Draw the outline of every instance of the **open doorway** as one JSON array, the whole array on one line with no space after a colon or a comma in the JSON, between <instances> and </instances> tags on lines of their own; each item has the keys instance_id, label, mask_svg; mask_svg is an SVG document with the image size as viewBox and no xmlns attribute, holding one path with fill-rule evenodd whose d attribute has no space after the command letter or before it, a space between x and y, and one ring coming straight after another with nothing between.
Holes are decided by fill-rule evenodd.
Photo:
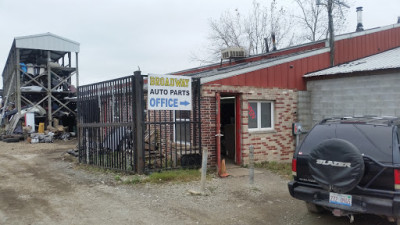
<instances>
[{"instance_id":1,"label":"open doorway","mask_svg":"<svg viewBox=\"0 0 400 225\"><path fill-rule=\"evenodd\" d=\"M226 163L233 164L240 164L240 148L238 148L238 136L239 138L238 130L237 117L238 107L237 102L238 96L226 95L221 95L220 104L220 111L221 137L221 148L220 155L221 159L225 159Z\"/></svg>"},{"instance_id":2,"label":"open doorway","mask_svg":"<svg viewBox=\"0 0 400 225\"><path fill-rule=\"evenodd\" d=\"M235 97L223 97L222 95L221 100L221 134L224 136L221 136L221 158L226 160L226 162L235 163Z\"/></svg>"}]
</instances>

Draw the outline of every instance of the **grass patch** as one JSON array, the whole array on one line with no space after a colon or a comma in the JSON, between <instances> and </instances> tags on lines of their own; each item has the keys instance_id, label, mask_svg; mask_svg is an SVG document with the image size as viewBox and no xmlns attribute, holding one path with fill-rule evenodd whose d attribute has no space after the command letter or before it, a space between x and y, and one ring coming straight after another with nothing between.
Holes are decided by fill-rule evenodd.
<instances>
[{"instance_id":1,"label":"grass patch","mask_svg":"<svg viewBox=\"0 0 400 225\"><path fill-rule=\"evenodd\" d=\"M85 171L96 174L108 174L114 177L114 180L118 182L118 183L127 184L153 183L159 184L162 183L175 183L195 181L199 181L201 178L201 172L197 169L182 169L165 171L159 172L155 172L147 176L145 175L133 175L129 173L123 171L119 171L83 164L79 164L74 167L77 169L85 170ZM208 170L207 175L209 179L211 176Z\"/></svg>"},{"instance_id":2,"label":"grass patch","mask_svg":"<svg viewBox=\"0 0 400 225\"><path fill-rule=\"evenodd\" d=\"M114 174L116 175L121 174L123 173L115 170L113 170L104 168L91 165L85 164L78 164L74 167L77 169L85 170L85 171L93 173L108 174Z\"/></svg>"},{"instance_id":3,"label":"grass patch","mask_svg":"<svg viewBox=\"0 0 400 225\"><path fill-rule=\"evenodd\" d=\"M123 184L135 184L144 183L146 179L147 178L143 178L137 175L136 175L131 178L127 179L123 181Z\"/></svg>"},{"instance_id":4,"label":"grass patch","mask_svg":"<svg viewBox=\"0 0 400 225\"><path fill-rule=\"evenodd\" d=\"M177 182L187 182L200 180L201 174L199 170L185 170L181 169L183 170L177 170L165 171L158 173L153 173L148 176L146 180L147 182L152 183L156 183Z\"/></svg>"},{"instance_id":5,"label":"grass patch","mask_svg":"<svg viewBox=\"0 0 400 225\"><path fill-rule=\"evenodd\" d=\"M264 168L269 170L276 174L277 174L288 179L291 179L292 177L291 163L287 163L269 162L264 162L260 163L256 163L255 166L257 168Z\"/></svg>"},{"instance_id":6,"label":"grass patch","mask_svg":"<svg viewBox=\"0 0 400 225\"><path fill-rule=\"evenodd\" d=\"M199 170L194 170L183 169L179 170L176 170L157 172L151 174L147 176L143 176L136 175L125 177L114 176L116 181L120 181L124 184L157 183L155 184L170 183L180 183L185 182L196 181L200 180L201 176L201 174Z\"/></svg>"}]
</instances>

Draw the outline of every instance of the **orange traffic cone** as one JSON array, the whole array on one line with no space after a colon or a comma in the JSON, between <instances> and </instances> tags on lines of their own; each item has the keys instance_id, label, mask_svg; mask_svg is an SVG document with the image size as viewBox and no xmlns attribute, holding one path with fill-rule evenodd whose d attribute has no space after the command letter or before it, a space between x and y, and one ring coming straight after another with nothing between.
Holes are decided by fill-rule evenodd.
<instances>
[{"instance_id":1,"label":"orange traffic cone","mask_svg":"<svg viewBox=\"0 0 400 225\"><path fill-rule=\"evenodd\" d=\"M225 159L222 159L221 166L219 173L219 176L222 178L228 177L229 175L226 170Z\"/></svg>"}]
</instances>

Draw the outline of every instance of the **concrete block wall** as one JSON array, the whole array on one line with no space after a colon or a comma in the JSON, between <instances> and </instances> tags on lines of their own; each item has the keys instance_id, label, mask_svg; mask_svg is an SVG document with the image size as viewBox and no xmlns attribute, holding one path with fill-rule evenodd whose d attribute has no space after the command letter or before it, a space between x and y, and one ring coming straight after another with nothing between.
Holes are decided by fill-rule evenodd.
<instances>
[{"instance_id":1,"label":"concrete block wall","mask_svg":"<svg viewBox=\"0 0 400 225\"><path fill-rule=\"evenodd\" d=\"M250 145L254 146L256 162L271 161L290 162L294 151L295 143L295 138L292 134L292 123L297 121L297 91L274 88L262 88L231 86L227 86L216 84L207 85L202 85L202 145L208 147L211 161L216 163L216 140L215 135L216 107L215 92L237 94L241 94L241 115L239 115L241 119L241 134L242 164L245 165L249 163L249 149ZM250 100L270 101L274 101L274 131L253 132L248 130L248 105Z\"/></svg>"},{"instance_id":2,"label":"concrete block wall","mask_svg":"<svg viewBox=\"0 0 400 225\"><path fill-rule=\"evenodd\" d=\"M311 92L307 91L298 91L298 105L297 112L298 122L300 122L305 130L309 130L312 128L312 124L311 105Z\"/></svg>"},{"instance_id":3,"label":"concrete block wall","mask_svg":"<svg viewBox=\"0 0 400 225\"><path fill-rule=\"evenodd\" d=\"M310 93L311 97L311 112L313 125L324 118L334 117L355 116L371 115L380 116L400 116L400 73L387 73L389 74L370 75L343 77L338 77L330 79L316 80L311 80L307 82L307 89Z\"/></svg>"}]
</instances>

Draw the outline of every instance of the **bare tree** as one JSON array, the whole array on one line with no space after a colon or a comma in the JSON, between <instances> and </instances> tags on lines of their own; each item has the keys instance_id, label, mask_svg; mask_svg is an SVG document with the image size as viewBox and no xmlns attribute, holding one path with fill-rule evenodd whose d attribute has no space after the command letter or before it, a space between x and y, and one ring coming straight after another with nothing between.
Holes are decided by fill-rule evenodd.
<instances>
[{"instance_id":1,"label":"bare tree","mask_svg":"<svg viewBox=\"0 0 400 225\"><path fill-rule=\"evenodd\" d=\"M308 41L317 41L328 37L328 11L326 7L317 5L315 0L293 0L298 7L296 11L292 5L290 12L284 5L280 5L283 1L269 0L267 4L262 4L256 0L252 4L252 10L247 14L243 14L237 9L223 13L219 19L209 19L210 31L207 45L203 50L207 52L207 57L199 57L192 53L192 60L204 63L217 62L220 58L220 53L222 49L233 46L245 48L250 56L266 52L266 46L272 49L271 33L274 33L277 41L276 46L280 48L286 47ZM345 29L347 9L343 9L340 4L332 4L332 10L333 20L336 32L339 33ZM337 1L339 0L326 0L328 2Z\"/></svg>"},{"instance_id":2,"label":"bare tree","mask_svg":"<svg viewBox=\"0 0 400 225\"><path fill-rule=\"evenodd\" d=\"M221 15L220 20L210 20L209 24L210 26L211 32L209 36L209 40L211 45L211 49L214 49L217 53L223 48L234 46L244 46L245 44L244 33L242 21L241 16L238 9L236 9L234 14L228 11Z\"/></svg>"},{"instance_id":3,"label":"bare tree","mask_svg":"<svg viewBox=\"0 0 400 225\"><path fill-rule=\"evenodd\" d=\"M256 54L260 52L264 52L266 48L265 47L265 43L264 39L269 37L268 30L267 25L268 27L268 16L267 9L262 9L260 3L253 1L253 7L251 12L247 19L245 19L244 23L246 36L248 40L248 48L249 54Z\"/></svg>"},{"instance_id":4,"label":"bare tree","mask_svg":"<svg viewBox=\"0 0 400 225\"><path fill-rule=\"evenodd\" d=\"M328 9L320 5L317 5L315 0L293 0L299 7L299 13L295 16L300 27L303 32L302 32L301 38L307 41L315 41L327 38L329 32ZM340 33L342 31L346 28L346 16L348 12L347 8L343 8L341 4L332 4L333 25L335 28L336 33Z\"/></svg>"},{"instance_id":5,"label":"bare tree","mask_svg":"<svg viewBox=\"0 0 400 225\"><path fill-rule=\"evenodd\" d=\"M265 40L267 40L269 46L271 46L271 32L275 33L278 47L285 47L293 44L294 36L292 30L293 23L284 6L278 5L278 1L274 0L271 0L269 7L265 6L254 0L252 10L246 15L242 15L237 8L232 12L228 11L221 15L220 19L209 19L210 29L208 50L214 59L213 61L217 61L220 57L221 50L232 46L245 48L249 55L259 54L266 51L266 45ZM199 59L194 54L191 59L202 62L209 62L210 60Z\"/></svg>"}]
</instances>

